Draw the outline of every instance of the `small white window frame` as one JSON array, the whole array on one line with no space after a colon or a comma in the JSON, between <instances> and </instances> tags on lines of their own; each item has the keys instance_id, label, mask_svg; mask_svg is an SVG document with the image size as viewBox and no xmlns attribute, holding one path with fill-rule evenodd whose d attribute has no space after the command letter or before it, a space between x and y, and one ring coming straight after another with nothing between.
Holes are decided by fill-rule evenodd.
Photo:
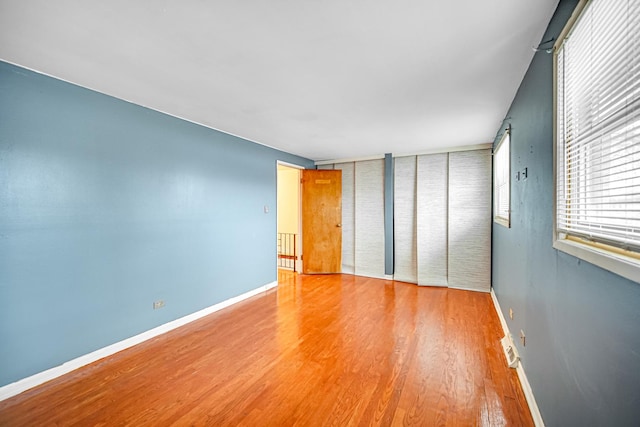
<instances>
[{"instance_id":1,"label":"small white window frame","mask_svg":"<svg viewBox=\"0 0 640 427\"><path fill-rule=\"evenodd\" d=\"M503 134L493 153L493 197L494 201L493 206L493 218L494 222L508 228L512 227L511 226L511 147L510 149L511 130L509 126ZM498 202L499 182L498 178L499 168L497 161L499 157L499 153L504 149L507 149L509 153L507 157L507 175L509 189L508 193L508 208L506 217L501 215L497 206Z\"/></svg>"}]
</instances>

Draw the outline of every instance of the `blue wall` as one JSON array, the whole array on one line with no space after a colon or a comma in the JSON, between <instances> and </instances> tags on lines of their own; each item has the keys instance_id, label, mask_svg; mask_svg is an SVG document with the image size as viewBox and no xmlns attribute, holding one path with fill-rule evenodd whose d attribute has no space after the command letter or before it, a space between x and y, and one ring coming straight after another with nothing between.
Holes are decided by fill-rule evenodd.
<instances>
[{"instance_id":1,"label":"blue wall","mask_svg":"<svg viewBox=\"0 0 640 427\"><path fill-rule=\"evenodd\" d=\"M0 386L7 384L276 280L276 159L312 168L312 162L63 82L0 62ZM152 301L162 299L167 307L153 311ZM264 204L270 207L268 215L263 212Z\"/></svg>"},{"instance_id":2,"label":"blue wall","mask_svg":"<svg viewBox=\"0 0 640 427\"><path fill-rule=\"evenodd\" d=\"M540 51L535 56L507 115L512 128L511 145L512 179L512 225L510 229L497 225L493 226L493 286L510 329L516 339L521 329L526 333L526 348L517 343L525 370L545 422L549 426L637 426L640 422L640 285L552 248L553 190L553 84L552 55ZM543 39L557 37L578 1L561 1ZM513 175L526 167L529 175L526 180L516 181ZM514 320L508 319L509 306L514 309Z\"/></svg>"}]
</instances>

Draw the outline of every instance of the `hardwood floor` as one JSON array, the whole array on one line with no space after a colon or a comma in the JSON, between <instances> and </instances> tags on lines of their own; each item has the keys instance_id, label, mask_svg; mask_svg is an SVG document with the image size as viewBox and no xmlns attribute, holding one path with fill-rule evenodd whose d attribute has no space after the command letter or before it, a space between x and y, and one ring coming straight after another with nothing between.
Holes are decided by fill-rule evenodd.
<instances>
[{"instance_id":1,"label":"hardwood floor","mask_svg":"<svg viewBox=\"0 0 640 427\"><path fill-rule=\"evenodd\" d=\"M279 287L80 369L0 403L0 426L72 425L216 425L276 426L309 425L532 426L533 422L515 372L507 367L500 346L501 328L489 294L440 288L426 288L404 283L344 275L305 276L283 271L279 273Z\"/></svg>"}]
</instances>

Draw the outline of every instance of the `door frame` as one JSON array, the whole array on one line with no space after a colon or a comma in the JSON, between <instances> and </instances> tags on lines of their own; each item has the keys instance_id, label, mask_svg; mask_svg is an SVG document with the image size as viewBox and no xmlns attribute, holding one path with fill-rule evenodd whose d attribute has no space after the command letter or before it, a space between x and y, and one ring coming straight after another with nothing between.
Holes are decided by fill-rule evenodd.
<instances>
[{"instance_id":1,"label":"door frame","mask_svg":"<svg viewBox=\"0 0 640 427\"><path fill-rule=\"evenodd\" d=\"M300 254L299 259L295 259L295 270L298 272L302 272L303 264L302 256L303 251L302 242L302 202L301 198L302 194L301 183L301 173L299 173L298 192L298 217L297 232L298 238L296 245L297 252ZM276 164L276 249L276 260L277 258L277 244L278 222L278 200L279 202L278 193L278 171L277 173L278 166L282 166L294 169L298 169L299 171L307 169L306 167L277 159Z\"/></svg>"}]
</instances>

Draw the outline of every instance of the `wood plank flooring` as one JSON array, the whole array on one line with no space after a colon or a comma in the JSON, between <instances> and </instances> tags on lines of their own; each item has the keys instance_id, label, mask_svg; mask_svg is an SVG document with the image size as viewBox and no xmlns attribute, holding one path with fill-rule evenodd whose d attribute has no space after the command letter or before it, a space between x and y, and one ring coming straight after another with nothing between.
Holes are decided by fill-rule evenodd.
<instances>
[{"instance_id":1,"label":"wood plank flooring","mask_svg":"<svg viewBox=\"0 0 640 427\"><path fill-rule=\"evenodd\" d=\"M501 327L488 294L440 288L426 288L404 283L344 275L305 276L283 271L279 273L279 287L80 369L0 403L0 426L200 425L205 426L379 425L460 426L532 426L533 422L515 371L508 368L500 347Z\"/></svg>"}]
</instances>

